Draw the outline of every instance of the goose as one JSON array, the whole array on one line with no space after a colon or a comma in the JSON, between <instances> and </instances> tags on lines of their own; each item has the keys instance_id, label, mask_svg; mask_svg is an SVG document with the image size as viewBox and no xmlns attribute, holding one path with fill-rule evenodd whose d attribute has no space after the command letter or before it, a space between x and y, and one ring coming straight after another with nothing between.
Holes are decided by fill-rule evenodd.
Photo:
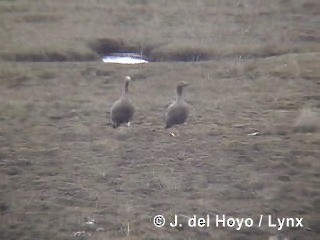
<instances>
[{"instance_id":1,"label":"goose","mask_svg":"<svg viewBox=\"0 0 320 240\"><path fill-rule=\"evenodd\" d=\"M169 128L173 126L173 125L182 124L185 122L189 114L188 105L184 100L182 95L183 91L183 88L188 85L188 83L184 81L180 81L176 87L177 95L176 101L171 104L168 108L166 113L165 120L166 125L165 128Z\"/></svg>"},{"instance_id":2,"label":"goose","mask_svg":"<svg viewBox=\"0 0 320 240\"><path fill-rule=\"evenodd\" d=\"M128 91L129 85L131 81L131 77L129 76L128 75L125 79L125 84L124 91L119 99L115 102L114 102L112 106L110 115L112 123L113 128L117 128L119 126L124 123L128 123L128 127L130 125L130 121L132 118L135 110L133 105L130 99Z\"/></svg>"}]
</instances>

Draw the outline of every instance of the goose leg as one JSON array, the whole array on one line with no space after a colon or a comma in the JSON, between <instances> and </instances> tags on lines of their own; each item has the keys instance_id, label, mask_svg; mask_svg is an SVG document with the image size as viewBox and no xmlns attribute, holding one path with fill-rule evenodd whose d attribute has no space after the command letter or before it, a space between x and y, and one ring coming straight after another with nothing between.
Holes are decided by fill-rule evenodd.
<instances>
[{"instance_id":1,"label":"goose leg","mask_svg":"<svg viewBox=\"0 0 320 240\"><path fill-rule=\"evenodd\" d=\"M176 129L172 130L174 131L170 131L170 136L175 137L179 137L180 135L179 131Z\"/></svg>"}]
</instances>

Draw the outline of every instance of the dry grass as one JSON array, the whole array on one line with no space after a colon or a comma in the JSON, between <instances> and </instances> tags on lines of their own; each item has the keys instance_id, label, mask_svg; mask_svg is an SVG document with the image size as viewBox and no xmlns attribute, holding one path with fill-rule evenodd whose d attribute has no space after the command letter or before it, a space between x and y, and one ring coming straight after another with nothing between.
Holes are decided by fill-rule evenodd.
<instances>
[{"instance_id":1,"label":"dry grass","mask_svg":"<svg viewBox=\"0 0 320 240\"><path fill-rule=\"evenodd\" d=\"M21 0L17 1L0 1L0 87L0 239L250 239L315 239L319 234L318 220L319 206L319 99L320 60L319 45L319 23L320 3L310 0L233 1L229 0L167 1L128 0L124 1L33 1ZM276 217L303 217L305 228L277 230L266 226L239 230L220 228L154 228L151 220L157 213L170 218L179 213L184 223L189 215L224 214L235 217L252 217L256 222L260 214L271 214ZM188 124L172 129L178 133L174 138L163 127L163 115L175 92L175 84L182 80L189 82L185 97L192 107ZM121 127L115 131L108 124L108 113L112 103L121 93L125 75L132 76L131 95L136 107L136 114L131 128ZM164 61L144 65L128 66L103 64L98 58L105 53L126 50L141 52L154 61Z\"/></svg>"},{"instance_id":2,"label":"dry grass","mask_svg":"<svg viewBox=\"0 0 320 240\"><path fill-rule=\"evenodd\" d=\"M301 112L297 118L295 123L294 124L294 130L297 132L315 132L320 130L320 117L319 113L312 110L308 108L304 108Z\"/></svg>"},{"instance_id":3,"label":"dry grass","mask_svg":"<svg viewBox=\"0 0 320 240\"><path fill-rule=\"evenodd\" d=\"M192 60L200 55L204 58L213 58L227 56L255 57L279 55L285 53L312 51L319 51L319 30L314 28L316 15L320 5L313 0L295 1L283 1L273 0L263 4L258 4L254 1L194 1L170 3L166 1L145 2L117 1L103 1L92 0L83 2L73 1L63 5L50 1L37 1L1 2L0 8L3 28L6 33L1 39L2 50L0 56L11 59L33 60L38 61L52 57L52 61L59 61L63 59L75 61L77 56L91 56L87 59L91 61L94 53L89 45L103 38L121 40L120 50L134 50L145 53L153 60ZM310 10L313 15L309 16ZM107 43L106 48L111 46Z\"/></svg>"}]
</instances>

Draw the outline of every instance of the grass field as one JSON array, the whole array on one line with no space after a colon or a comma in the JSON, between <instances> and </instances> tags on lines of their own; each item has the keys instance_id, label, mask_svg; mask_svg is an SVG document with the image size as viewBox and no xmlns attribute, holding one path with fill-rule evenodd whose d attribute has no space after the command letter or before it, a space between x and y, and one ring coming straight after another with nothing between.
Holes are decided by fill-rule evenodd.
<instances>
[{"instance_id":1,"label":"grass field","mask_svg":"<svg viewBox=\"0 0 320 240\"><path fill-rule=\"evenodd\" d=\"M33 0L1 0L0 6L0 240L67 239L154 239L201 239L314 240L320 236L320 58L320 2L315 0L197 0L193 1L143 0L75 0L65 1ZM112 103L120 97L126 75L132 76L130 91L136 110L132 125L113 129L109 124L109 113ZM165 129L163 116L175 93L175 85L182 80L188 81L185 98L191 106L191 113L186 125ZM146 55L152 62L142 65L102 64L101 57L107 53L132 51ZM229 218L253 218L254 226L241 228L215 227L214 216L224 214ZM303 227L284 227L281 231L267 225L267 214L277 218L303 218ZM185 226L173 229L167 224L162 228L155 227L152 220L156 214L163 214L169 223L177 213ZM200 217L211 215L210 227L189 228L185 223L195 214ZM265 217L261 227L257 226L261 214Z\"/></svg>"}]
</instances>

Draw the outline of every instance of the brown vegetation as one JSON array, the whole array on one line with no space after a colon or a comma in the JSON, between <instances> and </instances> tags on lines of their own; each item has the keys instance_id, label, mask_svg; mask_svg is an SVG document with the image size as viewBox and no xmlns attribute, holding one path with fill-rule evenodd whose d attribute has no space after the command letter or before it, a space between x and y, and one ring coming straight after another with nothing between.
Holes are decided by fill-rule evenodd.
<instances>
[{"instance_id":1,"label":"brown vegetation","mask_svg":"<svg viewBox=\"0 0 320 240\"><path fill-rule=\"evenodd\" d=\"M21 0L0 2L0 239L248 239L316 239L319 234L319 146L320 30L319 26L320 2L312 0L235 1L231 0L198 1L92 0L80 1ZM286 228L281 231L265 226L237 230L229 228L171 228L167 226L160 229L153 226L152 219L158 213L170 218L179 213L184 223L190 215L223 214L232 217L251 217L257 222L260 214L278 217L303 217L304 228ZM174 94L173 88L180 80L190 83L185 99L192 107L187 125L175 126L181 134L173 137L164 128L164 114ZM136 113L130 128L122 126L115 130L108 123L109 111L114 100L118 98L125 75L133 76L131 95L136 107ZM102 63L99 58L108 52L128 50L143 54L156 62L142 65L119 65Z\"/></svg>"}]
</instances>

